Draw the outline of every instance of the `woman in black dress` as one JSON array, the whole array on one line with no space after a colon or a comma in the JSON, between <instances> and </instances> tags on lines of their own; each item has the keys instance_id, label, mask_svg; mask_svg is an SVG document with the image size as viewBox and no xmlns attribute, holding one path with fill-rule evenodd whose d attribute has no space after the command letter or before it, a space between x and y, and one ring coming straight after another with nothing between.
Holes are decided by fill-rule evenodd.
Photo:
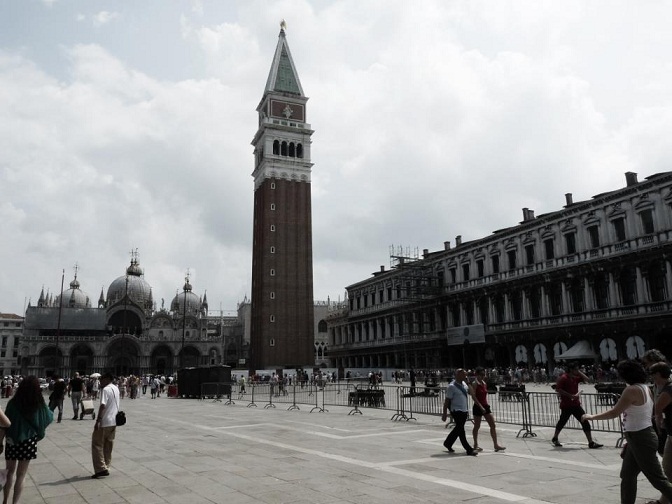
<instances>
[{"instance_id":1,"label":"woman in black dress","mask_svg":"<svg viewBox=\"0 0 672 504\"><path fill-rule=\"evenodd\" d=\"M11 423L10 427L4 431L6 440L5 454L7 473L7 479L4 489L4 495L3 504L8 504L12 488L14 488L12 504L18 504L22 492L24 479L28 469L29 461L37 457L37 442L44 438L46 428L53 420L53 414L44 401L38 378L34 376L28 376L21 381L14 396L7 404L5 412ZM16 482L13 481L16 473Z\"/></svg>"}]
</instances>

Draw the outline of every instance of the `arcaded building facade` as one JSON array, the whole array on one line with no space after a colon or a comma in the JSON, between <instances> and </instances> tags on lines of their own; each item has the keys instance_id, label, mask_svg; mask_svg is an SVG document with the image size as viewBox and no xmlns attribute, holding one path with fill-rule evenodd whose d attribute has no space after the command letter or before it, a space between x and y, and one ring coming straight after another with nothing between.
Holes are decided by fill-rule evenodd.
<instances>
[{"instance_id":1,"label":"arcaded building facade","mask_svg":"<svg viewBox=\"0 0 672 504\"><path fill-rule=\"evenodd\" d=\"M611 363L626 357L637 357L653 346L672 356L672 172L658 173L638 182L637 174L628 172L625 187L597 195L588 201L574 202L571 194L565 195L566 205L557 211L536 217L531 209L524 208L522 222L475 241L465 242L458 236L453 247L447 241L443 250L413 254L392 253L392 269L382 268L370 278L347 287L348 300L328 314L329 357L333 366L348 367L444 368L462 366L553 366L556 358L575 345L590 349L588 361Z\"/></svg>"},{"instance_id":2,"label":"arcaded building facade","mask_svg":"<svg viewBox=\"0 0 672 504\"><path fill-rule=\"evenodd\" d=\"M257 109L259 128L253 140L255 165L254 172L254 207L252 272L250 370L312 366L314 362L314 322L311 201L311 126L307 123L306 106L308 98L304 94L287 42L284 27L281 31L262 99Z\"/></svg>"},{"instance_id":3,"label":"arcaded building facade","mask_svg":"<svg viewBox=\"0 0 672 504\"><path fill-rule=\"evenodd\" d=\"M184 281L182 291L177 293L167 307L162 299L158 307L138 260L135 256L124 274L111 282L106 293L102 290L96 306L92 305L90 298L82 289L76 273L67 290L55 295L42 291L36 306L29 305L26 311L19 353L19 373L49 376L55 372L67 377L76 371L86 375L94 372L111 371L117 374L172 374L182 367L218 364L236 365L246 359L249 345L244 339L244 309L237 314L214 314L208 311L207 295L199 296L194 292L188 277Z\"/></svg>"}]
</instances>

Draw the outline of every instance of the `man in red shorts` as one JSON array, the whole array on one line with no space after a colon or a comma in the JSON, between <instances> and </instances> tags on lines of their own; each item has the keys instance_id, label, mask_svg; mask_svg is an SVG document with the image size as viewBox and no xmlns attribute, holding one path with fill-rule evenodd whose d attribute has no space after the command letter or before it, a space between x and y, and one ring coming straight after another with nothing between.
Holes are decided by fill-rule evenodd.
<instances>
[{"instance_id":1,"label":"man in red shorts","mask_svg":"<svg viewBox=\"0 0 672 504\"><path fill-rule=\"evenodd\" d=\"M584 433L591 449L601 448L603 445L595 442L592 438L590 423L587 421L581 422L581 417L586 413L581 406L580 400L579 383L589 381L588 377L580 371L578 363L574 362L567 364L568 371L560 376L556 383L555 389L560 397L560 403L561 415L556 427L552 442L555 447L563 447L558 438L559 434L571 416L574 416L581 424Z\"/></svg>"}]
</instances>

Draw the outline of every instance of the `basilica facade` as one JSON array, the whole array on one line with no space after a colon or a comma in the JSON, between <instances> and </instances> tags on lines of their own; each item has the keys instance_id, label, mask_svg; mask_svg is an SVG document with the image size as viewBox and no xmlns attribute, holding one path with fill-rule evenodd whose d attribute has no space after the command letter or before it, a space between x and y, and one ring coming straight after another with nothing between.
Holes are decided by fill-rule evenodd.
<instances>
[{"instance_id":1,"label":"basilica facade","mask_svg":"<svg viewBox=\"0 0 672 504\"><path fill-rule=\"evenodd\" d=\"M54 373L68 376L77 371L83 374L110 370L118 374L173 374L178 368L202 365L223 364L236 366L246 358L250 342L244 338L246 314L249 310L249 303L241 303L237 315L210 314L206 295L197 296L187 276L181 293L177 293L168 306L156 306L151 287L145 278L137 257L133 257L124 274L112 281L106 293L102 290L95 307L88 295L82 290L76 273L67 290L56 296L46 294L42 291L36 306L27 306L20 348L20 373L48 376Z\"/></svg>"}]
</instances>

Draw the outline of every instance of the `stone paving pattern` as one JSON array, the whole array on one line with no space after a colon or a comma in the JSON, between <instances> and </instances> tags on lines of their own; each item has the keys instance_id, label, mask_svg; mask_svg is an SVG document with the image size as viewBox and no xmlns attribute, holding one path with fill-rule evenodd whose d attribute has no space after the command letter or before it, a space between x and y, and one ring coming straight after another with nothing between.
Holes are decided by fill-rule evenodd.
<instances>
[{"instance_id":1,"label":"stone paving pattern","mask_svg":"<svg viewBox=\"0 0 672 504\"><path fill-rule=\"evenodd\" d=\"M362 407L362 415L348 415L352 408L328 407L329 412L310 412L310 405L288 412L286 406L264 409L263 404L251 409L244 400L231 405L210 400L162 398L151 400L148 394L136 400L123 399L122 406L128 416L128 425L118 428L110 477L91 480L90 436L94 423L90 416L74 422L67 397L65 419L48 427L46 438L38 444L38 458L30 463L22 502L58 504L169 503L367 504L462 503L478 504L512 502L526 504L549 503L575 504L619 502L619 450L615 446L617 434L595 433L596 439L606 445L601 450L588 450L582 431L565 429L561 436L564 448L553 448L550 443L552 429L535 429L537 437L517 438L517 426L498 424L500 442L507 446L507 451L494 454L488 430L481 428L482 452L478 457L467 457L457 442L455 454L448 454L441 444L448 432L438 417L418 416L417 421L390 421L393 412ZM641 477L638 504L657 497L654 489Z\"/></svg>"}]
</instances>

